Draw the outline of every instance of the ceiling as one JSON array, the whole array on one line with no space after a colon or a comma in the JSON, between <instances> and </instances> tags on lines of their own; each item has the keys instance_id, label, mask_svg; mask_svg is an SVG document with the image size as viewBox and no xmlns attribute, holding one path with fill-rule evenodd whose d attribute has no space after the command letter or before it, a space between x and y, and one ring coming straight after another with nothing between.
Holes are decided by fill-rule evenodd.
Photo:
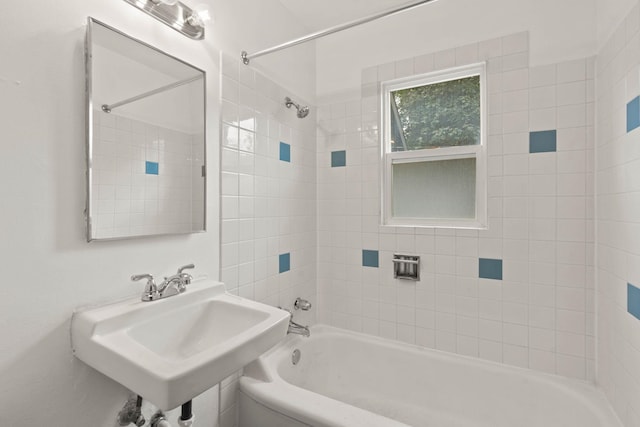
<instances>
[{"instance_id":1,"label":"ceiling","mask_svg":"<svg viewBox=\"0 0 640 427\"><path fill-rule=\"evenodd\" d=\"M311 31L317 31L383 11L406 4L410 1L406 0L300 0L278 0L283 4L285 8L289 9L300 21L305 26Z\"/></svg>"}]
</instances>

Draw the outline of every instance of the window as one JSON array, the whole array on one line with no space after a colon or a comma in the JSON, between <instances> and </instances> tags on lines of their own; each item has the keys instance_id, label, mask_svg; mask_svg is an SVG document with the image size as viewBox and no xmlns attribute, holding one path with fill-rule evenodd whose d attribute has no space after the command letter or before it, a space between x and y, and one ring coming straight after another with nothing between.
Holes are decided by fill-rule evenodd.
<instances>
[{"instance_id":1,"label":"window","mask_svg":"<svg viewBox=\"0 0 640 427\"><path fill-rule=\"evenodd\" d=\"M382 117L383 153L383 221L384 225L467 228L486 228L486 150L485 133L486 113L485 109L486 91L484 63L382 83L383 109Z\"/></svg>"}]
</instances>

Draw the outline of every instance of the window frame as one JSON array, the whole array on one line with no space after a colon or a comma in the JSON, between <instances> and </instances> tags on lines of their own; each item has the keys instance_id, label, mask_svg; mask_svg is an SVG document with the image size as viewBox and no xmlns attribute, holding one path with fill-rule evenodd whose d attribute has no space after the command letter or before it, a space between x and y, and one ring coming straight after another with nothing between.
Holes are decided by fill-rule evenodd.
<instances>
[{"instance_id":1,"label":"window frame","mask_svg":"<svg viewBox=\"0 0 640 427\"><path fill-rule=\"evenodd\" d=\"M486 63L479 63L381 82L380 92L381 96L381 164L382 174L381 221L383 226L394 226L436 228L487 229L487 92ZM407 151L391 151L391 92L450 81L479 75L480 85L480 139L479 144ZM476 158L476 172L475 219L445 218L393 217L393 174L392 169L394 164Z\"/></svg>"}]
</instances>

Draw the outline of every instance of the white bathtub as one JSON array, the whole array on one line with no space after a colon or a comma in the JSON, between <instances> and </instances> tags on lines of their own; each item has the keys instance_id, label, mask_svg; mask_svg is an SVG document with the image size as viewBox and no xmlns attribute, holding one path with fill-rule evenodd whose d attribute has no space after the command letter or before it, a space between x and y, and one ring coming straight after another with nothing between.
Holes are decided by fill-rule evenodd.
<instances>
[{"instance_id":1,"label":"white bathtub","mask_svg":"<svg viewBox=\"0 0 640 427\"><path fill-rule=\"evenodd\" d=\"M311 339L290 335L279 345L245 368L245 372L240 381L240 427L298 427L303 426L326 427L557 427L622 427L601 392L589 384L479 360L416 347L325 326L312 327ZM301 358L297 366L292 364L293 349L300 349Z\"/></svg>"}]
</instances>

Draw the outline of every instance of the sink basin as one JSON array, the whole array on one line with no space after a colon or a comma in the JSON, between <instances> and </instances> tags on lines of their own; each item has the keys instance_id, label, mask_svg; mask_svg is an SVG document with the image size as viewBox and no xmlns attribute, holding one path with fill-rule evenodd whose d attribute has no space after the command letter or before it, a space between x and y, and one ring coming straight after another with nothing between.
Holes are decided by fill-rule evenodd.
<instances>
[{"instance_id":1,"label":"sink basin","mask_svg":"<svg viewBox=\"0 0 640 427\"><path fill-rule=\"evenodd\" d=\"M71 324L72 346L75 356L92 367L133 391L163 410L172 409L190 400L255 359L286 336L289 314L279 309L226 293L223 283L207 280L191 283L185 293L152 302L141 302L138 297L105 306L74 312Z\"/></svg>"}]
</instances>

